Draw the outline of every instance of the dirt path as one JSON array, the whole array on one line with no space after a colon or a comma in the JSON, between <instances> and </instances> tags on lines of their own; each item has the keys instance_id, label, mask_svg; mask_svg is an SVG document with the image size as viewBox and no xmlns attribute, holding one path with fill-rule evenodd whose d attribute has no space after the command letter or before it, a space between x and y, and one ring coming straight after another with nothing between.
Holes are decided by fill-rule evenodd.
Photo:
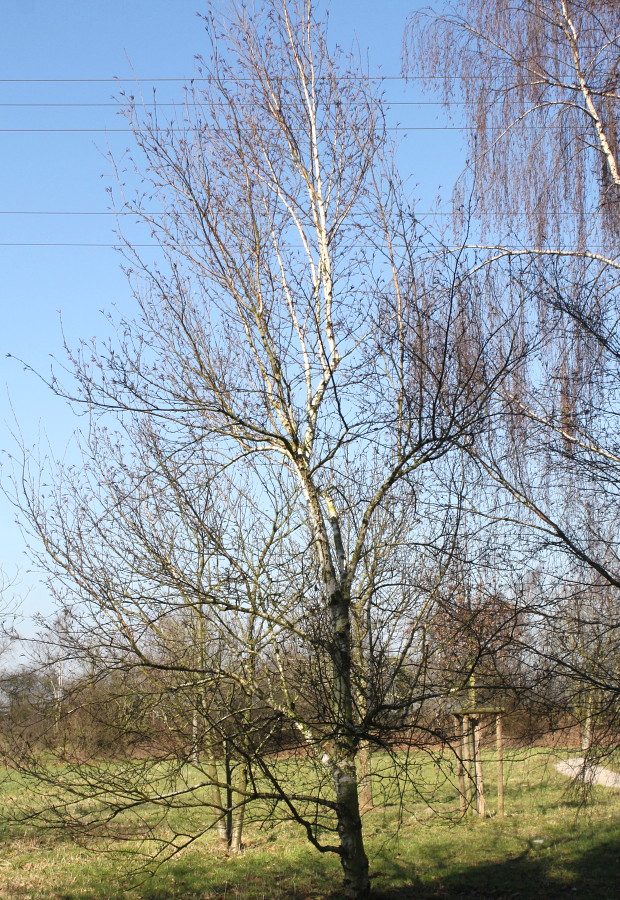
<instances>
[{"instance_id":1,"label":"dirt path","mask_svg":"<svg viewBox=\"0 0 620 900\"><path fill-rule=\"evenodd\" d=\"M609 787L620 789L620 774L598 765L586 765L586 760L583 758L574 758L556 763L556 770L562 774L574 779L580 780L590 784L598 784Z\"/></svg>"}]
</instances>

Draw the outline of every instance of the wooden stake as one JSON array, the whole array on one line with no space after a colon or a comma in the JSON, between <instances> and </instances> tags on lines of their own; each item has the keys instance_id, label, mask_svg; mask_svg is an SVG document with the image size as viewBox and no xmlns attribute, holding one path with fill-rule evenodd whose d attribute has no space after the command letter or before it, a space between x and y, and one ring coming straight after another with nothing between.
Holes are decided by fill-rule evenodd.
<instances>
[{"instance_id":1,"label":"wooden stake","mask_svg":"<svg viewBox=\"0 0 620 900\"><path fill-rule=\"evenodd\" d=\"M478 801L478 796L476 780L476 760L475 729L476 721L472 716L468 716L468 743L469 751L468 755L469 761L469 767L470 803L470 807L473 813L474 805L477 809Z\"/></svg>"},{"instance_id":2,"label":"wooden stake","mask_svg":"<svg viewBox=\"0 0 620 900\"><path fill-rule=\"evenodd\" d=\"M482 762L481 757L481 728L480 719L473 720L474 751L475 781L477 808L478 813L481 817L485 817L485 803Z\"/></svg>"},{"instance_id":3,"label":"wooden stake","mask_svg":"<svg viewBox=\"0 0 620 900\"><path fill-rule=\"evenodd\" d=\"M497 761L497 780L498 816L504 816L504 786L503 763L503 745L502 718L501 714L496 714L496 739Z\"/></svg>"},{"instance_id":4,"label":"wooden stake","mask_svg":"<svg viewBox=\"0 0 620 900\"><path fill-rule=\"evenodd\" d=\"M463 768L463 795L465 808L465 812L468 812L471 806L470 796L471 790L471 778L469 730L469 717L465 714L461 719L461 756Z\"/></svg>"},{"instance_id":5,"label":"wooden stake","mask_svg":"<svg viewBox=\"0 0 620 900\"><path fill-rule=\"evenodd\" d=\"M458 781L459 789L460 811L463 816L466 812L467 806L465 775L463 757L464 745L463 740L462 721L462 717L454 715L455 729L457 740L460 737L461 746L460 753L457 749L457 759Z\"/></svg>"}]
</instances>

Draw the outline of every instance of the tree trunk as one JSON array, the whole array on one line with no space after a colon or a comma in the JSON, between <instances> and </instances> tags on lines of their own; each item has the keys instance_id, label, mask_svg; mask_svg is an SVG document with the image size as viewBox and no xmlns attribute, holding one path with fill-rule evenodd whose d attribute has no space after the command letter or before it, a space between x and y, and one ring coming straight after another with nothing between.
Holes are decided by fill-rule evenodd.
<instances>
[{"instance_id":1,"label":"tree trunk","mask_svg":"<svg viewBox=\"0 0 620 900\"><path fill-rule=\"evenodd\" d=\"M194 765L198 766L200 762L199 730L199 717L197 708L194 708L192 714L192 740L191 759Z\"/></svg>"},{"instance_id":2,"label":"tree trunk","mask_svg":"<svg viewBox=\"0 0 620 900\"><path fill-rule=\"evenodd\" d=\"M210 750L208 755L207 768L208 775L211 780L211 802L215 811L216 819L216 829L220 843L227 849L229 844L227 828L227 813L223 805L221 791L219 783L216 761L214 753Z\"/></svg>"},{"instance_id":3,"label":"tree trunk","mask_svg":"<svg viewBox=\"0 0 620 900\"><path fill-rule=\"evenodd\" d=\"M243 849L242 838L245 808L244 797L247 786L248 773L246 764L241 764L240 771L238 775L237 787L241 804L233 813L231 836L229 852L234 854L239 852Z\"/></svg>"},{"instance_id":4,"label":"tree trunk","mask_svg":"<svg viewBox=\"0 0 620 900\"><path fill-rule=\"evenodd\" d=\"M343 591L337 588L331 591L330 609L333 631L332 655L334 670L334 708L336 729L334 779L337 804L338 831L340 839L341 861L344 873L343 896L352 900L363 900L370 896L370 884L368 872L368 860L364 850L358 791L358 781L356 763L357 747L353 738L354 728L353 698L351 684L351 676L350 603Z\"/></svg>"},{"instance_id":5,"label":"tree trunk","mask_svg":"<svg viewBox=\"0 0 620 900\"><path fill-rule=\"evenodd\" d=\"M224 759L226 806L225 823L226 845L227 851L230 852L232 842L233 822L233 804L232 781L232 767L231 760L226 740L223 740L223 747Z\"/></svg>"},{"instance_id":6,"label":"tree trunk","mask_svg":"<svg viewBox=\"0 0 620 900\"><path fill-rule=\"evenodd\" d=\"M324 592L327 599L331 628L330 652L333 682L333 701L334 755L330 761L333 774L337 806L337 825L340 842L340 858L344 874L343 897L349 900L366 900L370 895L370 883L368 871L368 860L364 849L359 802L356 758L358 747L355 735L354 706L352 688L351 621L351 602L346 583L346 557L337 513L333 502L326 496L326 501L333 538L337 563L335 567L325 528L317 492L306 470L300 472L304 492L308 501L314 523L317 552L322 568Z\"/></svg>"},{"instance_id":7,"label":"tree trunk","mask_svg":"<svg viewBox=\"0 0 620 900\"><path fill-rule=\"evenodd\" d=\"M582 724L581 745L582 752L586 752L590 749L592 741L592 711L593 707L592 696L592 691L588 690L584 707Z\"/></svg>"},{"instance_id":8,"label":"tree trunk","mask_svg":"<svg viewBox=\"0 0 620 900\"><path fill-rule=\"evenodd\" d=\"M343 896L349 900L366 900L370 895L370 883L368 869L368 860L364 849L362 833L362 824L360 815L355 757L351 756L348 760L343 760L336 766L334 778L338 808L338 828L341 850L341 863L344 874Z\"/></svg>"},{"instance_id":9,"label":"tree trunk","mask_svg":"<svg viewBox=\"0 0 620 900\"><path fill-rule=\"evenodd\" d=\"M363 812L374 808L372 777L372 768L371 764L372 756L368 742L363 741L358 752L359 770L359 792L360 807Z\"/></svg>"}]
</instances>

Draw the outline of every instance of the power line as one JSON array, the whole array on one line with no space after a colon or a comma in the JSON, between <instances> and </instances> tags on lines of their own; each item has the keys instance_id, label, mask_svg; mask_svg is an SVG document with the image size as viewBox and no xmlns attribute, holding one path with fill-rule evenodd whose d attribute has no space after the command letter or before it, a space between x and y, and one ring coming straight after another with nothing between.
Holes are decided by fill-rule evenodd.
<instances>
[{"instance_id":1,"label":"power line","mask_svg":"<svg viewBox=\"0 0 620 900\"><path fill-rule=\"evenodd\" d=\"M68 247L72 248L77 247L118 248L123 245L119 243L114 244L110 243L86 242L0 242L0 247L11 247L15 248L20 247L28 248L39 247ZM163 245L157 244L137 244L132 242L131 247L160 247Z\"/></svg>"},{"instance_id":2,"label":"power line","mask_svg":"<svg viewBox=\"0 0 620 900\"><path fill-rule=\"evenodd\" d=\"M0 108L110 108L123 109L127 104L120 101L116 102L41 102L0 102ZM205 104L196 101L188 102L183 99L176 102L156 102L152 101L144 102L140 101L138 105L141 107L166 108L193 107L201 107ZM390 107L395 106L446 106L442 101L386 101L385 105ZM218 102L214 104L210 102L209 105L224 107L229 105ZM356 102L352 100L351 105L363 105L362 101ZM456 105L464 105L465 101L458 101ZM332 103L327 105L336 105Z\"/></svg>"},{"instance_id":3,"label":"power line","mask_svg":"<svg viewBox=\"0 0 620 900\"><path fill-rule=\"evenodd\" d=\"M88 248L92 247L97 248L120 248L124 244L121 242L114 243L94 242L0 242L0 247L11 247L15 248L20 247L28 248L39 247L54 247L77 248L81 247ZM137 243L131 242L131 248L144 248L148 247L157 248L161 248L165 245L154 243Z\"/></svg>"},{"instance_id":4,"label":"power line","mask_svg":"<svg viewBox=\"0 0 620 900\"><path fill-rule=\"evenodd\" d=\"M93 127L91 128L0 128L0 133L35 133L39 134L66 133L101 133L110 134L121 133L132 134L149 133L147 129ZM451 131L470 130L451 126L393 126L386 129L392 131ZM200 133L203 129L191 128L186 129L180 128L163 128L166 132L181 133L193 132Z\"/></svg>"},{"instance_id":5,"label":"power line","mask_svg":"<svg viewBox=\"0 0 620 900\"><path fill-rule=\"evenodd\" d=\"M152 216L152 217L165 215L165 212L148 212L142 211L138 212L126 211L103 211L55 210L0 210L0 215L51 216L127 216L131 215L146 216Z\"/></svg>"},{"instance_id":6,"label":"power line","mask_svg":"<svg viewBox=\"0 0 620 900\"><path fill-rule=\"evenodd\" d=\"M145 76L134 74L127 76L73 77L48 77L0 78L0 84L82 84L101 83L126 84L176 83L192 85L196 83L210 83L214 82L223 84L250 83L258 81L257 77L231 76L207 76L203 75L189 76ZM347 75L343 74L336 77L335 81L359 81L376 82L395 81L399 82L422 81L442 81L451 80L460 81L488 79L488 75L481 73L469 73L456 76L452 74L443 74L373 75L360 73ZM501 79L507 88L515 86L515 78ZM279 76L276 81L294 81L294 76ZM316 81L331 80L331 76L317 76ZM564 86L551 83L549 87L560 87Z\"/></svg>"},{"instance_id":7,"label":"power line","mask_svg":"<svg viewBox=\"0 0 620 900\"><path fill-rule=\"evenodd\" d=\"M441 244L428 244L417 241L413 241L423 250L443 250L447 252L457 252L465 250L480 252L498 252L522 254L527 253L535 254L572 253L578 256L588 253L606 253L611 248L596 245L581 249L572 246L560 247L540 247L528 248L521 245L476 245L460 244L452 246L448 246ZM0 247L23 248L97 248L120 249L125 245L130 249L142 248L161 249L175 249L163 243L138 243L131 241L126 243L120 241L115 243L101 242L0 242ZM365 245L356 243L342 249L367 249L378 250L377 245L372 244ZM188 248L202 248L204 244L187 244ZM405 245L392 244L393 249L408 249ZM303 250L304 246L300 244L289 248Z\"/></svg>"},{"instance_id":8,"label":"power line","mask_svg":"<svg viewBox=\"0 0 620 900\"><path fill-rule=\"evenodd\" d=\"M167 215L164 211L155 212L139 210L107 211L103 210L97 211L65 210L0 210L0 216L114 216L159 217ZM447 210L426 210L420 211L414 210L415 216L452 216L457 213ZM582 212L565 211L562 216L578 217L583 216L587 218L597 214L601 210L586 210ZM516 214L530 214L532 210L512 210Z\"/></svg>"},{"instance_id":9,"label":"power line","mask_svg":"<svg viewBox=\"0 0 620 900\"><path fill-rule=\"evenodd\" d=\"M0 133L35 133L39 134L58 133L97 133L114 134L118 133L129 134L145 134L152 133L151 129L143 128L98 127L78 127L56 128L43 127L23 128L0 128ZM457 132L478 131L477 126L438 125L434 126L386 126L384 130L395 132L445 132L452 131ZM152 130L170 133L203 133L205 129L194 127L170 127L163 125ZM529 130L552 131L561 131L561 128L542 124L534 125L519 123L519 128L525 128ZM485 127L486 131L508 132L512 130L512 125ZM219 128L220 132L229 130Z\"/></svg>"},{"instance_id":10,"label":"power line","mask_svg":"<svg viewBox=\"0 0 620 900\"><path fill-rule=\"evenodd\" d=\"M0 78L0 83L19 84L55 84L122 83L131 82L136 84L149 83L181 83L190 84L199 82L238 83L255 82L257 78L229 76L224 77L210 76L139 76L134 74L129 76L79 77L7 78ZM455 76L449 75L360 75L341 75L335 80L342 81L396 81L429 80L442 80L451 79ZM465 78L482 78L487 76L472 73ZM317 80L328 80L331 76L318 76ZM291 76L277 80L293 80Z\"/></svg>"}]
</instances>

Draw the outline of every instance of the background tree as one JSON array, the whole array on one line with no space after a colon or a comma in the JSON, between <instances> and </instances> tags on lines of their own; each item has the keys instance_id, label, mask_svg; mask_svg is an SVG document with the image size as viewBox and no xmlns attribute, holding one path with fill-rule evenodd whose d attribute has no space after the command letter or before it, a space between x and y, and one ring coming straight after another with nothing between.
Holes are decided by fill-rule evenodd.
<instances>
[{"instance_id":1,"label":"background tree","mask_svg":"<svg viewBox=\"0 0 620 900\"><path fill-rule=\"evenodd\" d=\"M499 488L497 505L486 510L511 522L520 519L519 545L534 550L554 586L540 601L540 619L553 622L581 645L583 638L582 603L573 607L576 616L569 627L564 596L585 594L600 578L614 594L620 588L617 539L619 470L617 325L618 320L617 247L618 161L617 154L619 9L617 3L525 0L516 4L477 2L458 4L460 9L413 17L408 34L408 64L428 80L440 75L447 106L458 99L471 137L470 164L455 198L457 211L467 191L471 198L473 242L482 253L471 265L494 266L497 278L521 283L532 302L527 313L541 338L542 353L530 355L530 364L504 394L506 406L502 427L470 449L484 476ZM592 666L564 649L553 657L566 676L588 682ZM608 690L617 688L610 654ZM613 645L612 624L608 621L606 646ZM568 571L584 579L575 584Z\"/></svg>"},{"instance_id":2,"label":"background tree","mask_svg":"<svg viewBox=\"0 0 620 900\"><path fill-rule=\"evenodd\" d=\"M473 203L499 247L531 240L540 251L563 247L569 252L583 252L587 257L616 259L614 243L618 224L617 208L620 185L617 136L620 98L618 64L620 33L620 11L616 3L601 0L520 0L516 3L469 0L454 7L447 4L437 12L422 11L411 16L406 37L405 67L422 75L428 86L437 87L437 75L447 107L458 100L470 131L470 162L467 171L475 177ZM471 180L464 178L457 203L472 189Z\"/></svg>"},{"instance_id":3,"label":"background tree","mask_svg":"<svg viewBox=\"0 0 620 900\"><path fill-rule=\"evenodd\" d=\"M504 706L507 700L522 688L521 648L525 637L527 614L521 591L513 591L513 597L508 593L507 586L499 585L496 572L465 566L462 557L451 572L451 578L444 579L428 627L429 663L435 671L433 682L443 686L444 695L465 706Z\"/></svg>"}]
</instances>

